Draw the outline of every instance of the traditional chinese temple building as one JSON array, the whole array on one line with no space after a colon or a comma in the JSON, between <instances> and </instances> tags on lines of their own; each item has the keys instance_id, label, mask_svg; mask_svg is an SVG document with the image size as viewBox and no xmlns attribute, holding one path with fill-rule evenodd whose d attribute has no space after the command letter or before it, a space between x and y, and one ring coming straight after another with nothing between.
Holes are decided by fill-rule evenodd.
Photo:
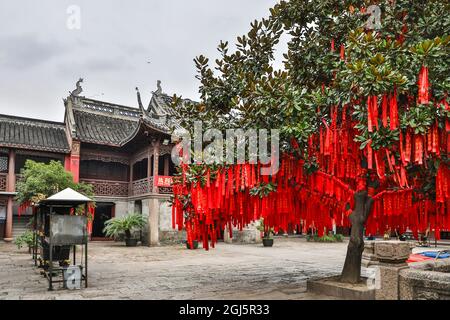
<instances>
[{"instance_id":1,"label":"traditional chinese temple building","mask_svg":"<svg viewBox=\"0 0 450 320\"><path fill-rule=\"evenodd\" d=\"M82 91L80 79L75 90L64 100L65 115L62 123L0 115L0 239L10 240L22 231L29 218L30 212L18 218L18 205L14 200L16 189L16 182L21 178L20 174L26 160L30 159L35 161L47 163L53 160L59 161L73 174L74 180L91 184L94 189L97 206L93 227L92 238L98 240L104 238L103 230L104 222L112 217L122 216L135 211L148 216L149 228L142 238L144 243L155 245L162 241L174 240L178 238L178 233L172 230L171 213L168 201L171 193L171 177L176 170L171 160L171 131L178 126L173 120L172 98L162 92L160 81L147 108L143 106L138 92L138 107L131 107L90 99L80 95Z\"/></svg>"}]
</instances>

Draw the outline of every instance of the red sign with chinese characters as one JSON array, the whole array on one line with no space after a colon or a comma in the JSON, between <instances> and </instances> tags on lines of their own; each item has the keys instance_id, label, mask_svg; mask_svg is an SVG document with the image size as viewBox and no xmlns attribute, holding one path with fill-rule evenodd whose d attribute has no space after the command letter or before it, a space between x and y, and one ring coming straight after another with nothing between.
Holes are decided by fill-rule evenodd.
<instances>
[{"instance_id":1,"label":"red sign with chinese characters","mask_svg":"<svg viewBox=\"0 0 450 320\"><path fill-rule=\"evenodd\" d=\"M157 176L156 179L156 187L172 187L173 179L173 177L171 176Z\"/></svg>"}]
</instances>

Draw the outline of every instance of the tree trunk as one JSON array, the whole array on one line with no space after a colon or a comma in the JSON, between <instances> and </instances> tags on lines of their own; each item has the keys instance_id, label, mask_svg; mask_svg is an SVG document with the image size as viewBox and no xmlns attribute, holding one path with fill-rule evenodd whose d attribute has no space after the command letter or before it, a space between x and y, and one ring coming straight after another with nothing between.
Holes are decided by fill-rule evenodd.
<instances>
[{"instance_id":1,"label":"tree trunk","mask_svg":"<svg viewBox=\"0 0 450 320\"><path fill-rule=\"evenodd\" d=\"M355 284L361 281L361 265L362 255L364 248L364 227L373 204L373 199L367 195L367 191L362 191L355 194L355 208L349 217L351 224L351 236L347 251L346 258L340 281L342 282Z\"/></svg>"}]
</instances>

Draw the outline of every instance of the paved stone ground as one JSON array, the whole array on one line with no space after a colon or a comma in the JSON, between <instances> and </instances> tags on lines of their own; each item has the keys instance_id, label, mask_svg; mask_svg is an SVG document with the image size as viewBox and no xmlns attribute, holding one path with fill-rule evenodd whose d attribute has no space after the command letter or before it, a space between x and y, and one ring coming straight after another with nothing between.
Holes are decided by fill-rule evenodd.
<instances>
[{"instance_id":1,"label":"paved stone ground","mask_svg":"<svg viewBox=\"0 0 450 320\"><path fill-rule=\"evenodd\" d=\"M326 244L320 243L308 243L303 239L296 238L288 239L275 239L274 248L265 248L260 245L242 245L219 243L217 247L207 252L202 249L191 251L180 245L157 247L144 247L128 248L119 243L91 243L89 247L89 288L75 291L59 289L52 292L47 291L47 281L34 266L30 256L26 250L19 251L13 244L0 243L0 299L231 299L332 299L325 296L317 296L306 293L306 280L339 274L344 262L347 243Z\"/></svg>"}]
</instances>

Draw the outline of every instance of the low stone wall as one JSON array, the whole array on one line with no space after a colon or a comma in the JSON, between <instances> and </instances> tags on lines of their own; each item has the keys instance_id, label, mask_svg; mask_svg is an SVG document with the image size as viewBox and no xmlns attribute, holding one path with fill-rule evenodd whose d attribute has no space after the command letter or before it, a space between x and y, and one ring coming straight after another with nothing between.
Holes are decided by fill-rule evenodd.
<instances>
[{"instance_id":1,"label":"low stone wall","mask_svg":"<svg viewBox=\"0 0 450 320\"><path fill-rule=\"evenodd\" d=\"M438 260L431 260L414 264L408 269L400 271L399 278L399 298L402 300L450 300L450 259L442 259Z\"/></svg>"},{"instance_id":2,"label":"low stone wall","mask_svg":"<svg viewBox=\"0 0 450 320\"><path fill-rule=\"evenodd\" d=\"M172 208L168 199L158 199L159 217L159 241L161 245L172 244L177 244L182 242L186 240L186 231L178 231L178 229L172 229Z\"/></svg>"},{"instance_id":3,"label":"low stone wall","mask_svg":"<svg viewBox=\"0 0 450 320\"><path fill-rule=\"evenodd\" d=\"M307 291L317 294L324 295L332 296L342 300L375 300L375 289L368 286L367 284L368 282L366 278L361 282L362 283L354 284L341 283L339 280L340 276L336 276L327 278L315 280L307 280Z\"/></svg>"},{"instance_id":4,"label":"low stone wall","mask_svg":"<svg viewBox=\"0 0 450 320\"><path fill-rule=\"evenodd\" d=\"M186 240L186 233L183 229L183 231L173 230L162 230L164 231L160 231L160 244L163 245L179 244Z\"/></svg>"},{"instance_id":5,"label":"low stone wall","mask_svg":"<svg viewBox=\"0 0 450 320\"><path fill-rule=\"evenodd\" d=\"M226 243L247 244L261 243L262 241L261 236L261 232L257 230L257 222L252 223L242 230L238 230L237 228L233 228L232 237L230 239L228 228L225 229L224 234L224 240Z\"/></svg>"}]
</instances>

